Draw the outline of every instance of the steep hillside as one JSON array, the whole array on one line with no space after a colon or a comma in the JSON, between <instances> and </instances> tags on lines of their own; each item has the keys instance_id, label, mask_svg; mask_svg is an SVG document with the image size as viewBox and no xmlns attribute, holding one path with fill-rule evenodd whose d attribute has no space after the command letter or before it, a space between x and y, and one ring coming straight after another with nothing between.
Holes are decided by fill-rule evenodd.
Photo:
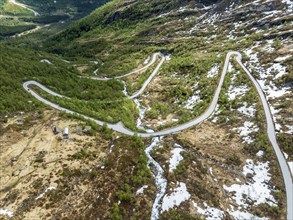
<instances>
[{"instance_id":1,"label":"steep hillside","mask_svg":"<svg viewBox=\"0 0 293 220\"><path fill-rule=\"evenodd\" d=\"M82 74L102 76L111 76L120 75L133 69L140 63L152 52L160 51L171 55L171 59L164 67L161 74L162 80L157 83L164 92L160 94L158 100L165 102L174 107L165 112L157 112L157 116L165 117L172 113L172 109L177 109L189 100L193 93L189 88L183 85L182 79L178 80L175 87L170 87L170 74L175 73L179 76L185 76L188 83L191 87L194 79L200 79L200 85L199 90L204 90L201 97L205 104L209 102L208 98L217 82L217 78L208 81L204 76L214 66L220 65L227 50L239 50L245 54L245 59L252 68L255 77L262 81L263 87L270 98L271 103L278 103L277 99L283 99L290 100L292 95L287 93L292 87L292 59L289 55L292 51L292 4L287 1L231 1L227 0L206 2L200 1L118 1L111 2L73 25L68 29L55 36L44 44L51 52L64 55L73 59L80 57L87 59L95 59L101 61L96 65L83 71ZM290 118L282 116L282 123L285 130L290 130ZM289 116L285 109L293 107L288 102L283 102L284 108L283 113ZM184 115L187 119L192 116L187 108L180 116ZM200 108L204 109L205 105L201 104ZM201 111L195 106L193 110ZM165 109L163 103L160 110ZM154 112L156 106L151 106ZM284 92L275 94L279 90ZM253 65L257 60L257 64Z\"/></svg>"},{"instance_id":2,"label":"steep hillside","mask_svg":"<svg viewBox=\"0 0 293 220\"><path fill-rule=\"evenodd\" d=\"M69 25L72 21L87 15L95 9L104 4L108 2L108 0L96 1L50 1L42 1L28 0L24 1L6 0L2 0L0 3L0 37L16 36L20 36L35 32L35 31L43 32L48 31L48 26L55 24L51 28L59 30L63 29ZM41 29L46 29L41 31L38 31Z\"/></svg>"},{"instance_id":3,"label":"steep hillside","mask_svg":"<svg viewBox=\"0 0 293 220\"><path fill-rule=\"evenodd\" d=\"M215 110L209 118L201 123L182 131L158 137L142 139L136 135L132 137L109 130L106 125L97 126L94 119L120 127L121 123L133 132L143 132L147 134L179 126L198 117L208 109L216 91L228 51L239 51L242 55L242 61L261 87L268 101L275 124L275 132L286 163L293 165L292 133L293 93L292 22L293 4L289 0L112 0L58 33L54 30L48 39L48 33L31 35L21 38L7 39L0 44L0 94L2 98L0 102L0 147L1 165L4 169L0 176L0 218L33 219L169 219L286 219L286 191L279 163L268 136L265 112L256 88L234 55L227 62L227 71ZM22 2L45 14L51 15L87 13L101 1L43 1L23 0ZM58 112L31 95L33 90L52 104L92 118L83 119L76 114L71 116ZM31 85L25 91L22 82L33 80L44 85L50 91ZM131 98L144 84L153 75L140 97ZM64 128L69 129L69 136L63 134Z\"/></svg>"},{"instance_id":4,"label":"steep hillside","mask_svg":"<svg viewBox=\"0 0 293 220\"><path fill-rule=\"evenodd\" d=\"M92 11L104 4L108 2L110 0L105 0L93 1L85 0L81 1L77 0L62 0L56 1L36 0L20 0L19 2L29 5L34 8L38 9L39 13L41 14L58 15L62 15L66 14L70 16L74 16L78 15L80 17L88 14Z\"/></svg>"}]
</instances>

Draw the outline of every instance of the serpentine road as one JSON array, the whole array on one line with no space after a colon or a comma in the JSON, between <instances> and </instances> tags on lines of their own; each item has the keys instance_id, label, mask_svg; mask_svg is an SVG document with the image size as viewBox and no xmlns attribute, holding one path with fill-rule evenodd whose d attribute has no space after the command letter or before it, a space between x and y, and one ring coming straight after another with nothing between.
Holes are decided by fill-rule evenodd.
<instances>
[{"instance_id":1,"label":"serpentine road","mask_svg":"<svg viewBox=\"0 0 293 220\"><path fill-rule=\"evenodd\" d=\"M158 56L160 56L165 60L164 54L156 52L158 53L154 53L152 58L151 62L150 62L146 65L139 69L133 71L124 75L113 77L115 78L114 79L118 79L129 76L130 75L137 73L146 69L151 66L151 65L155 63L155 62L158 58ZM113 79L114 78L110 78L105 77L107 78L91 77L84 77L87 78L91 78L89 79L104 81L108 80Z\"/></svg>"},{"instance_id":2,"label":"serpentine road","mask_svg":"<svg viewBox=\"0 0 293 220\"><path fill-rule=\"evenodd\" d=\"M29 85L34 85L39 87L50 94L54 96L63 97L63 96L52 91L47 88L39 83L34 81L28 81L23 84L24 89L29 92L36 98L42 102L58 110L63 111L70 114L75 114L84 118L92 121L102 126L102 125L106 124L108 128L112 129L118 132L128 135L132 135L136 134L144 138L156 136L162 136L170 134L181 131L194 126L202 122L211 116L215 109L217 104L222 86L227 72L228 66L231 56L236 56L236 60L240 65L251 80L257 90L263 106L265 112L267 127L267 133L270 141L275 151L282 173L285 185L286 190L287 204L287 220L293 220L293 183L291 174L289 168L283 155L277 143L274 124L268 103L264 94L259 84L241 62L241 54L238 52L228 52L225 61L220 80L212 101L209 107L203 114L196 118L186 123L164 130L152 133L137 133L128 129L124 127L122 123L112 124L106 123L102 121L77 113L65 108L59 106L45 99L40 96L35 92L33 90L29 89ZM161 53L162 58L160 63L152 74L150 80L144 84L143 88L138 92L139 94L134 97L136 97L141 94L148 84L158 71L161 65L165 59ZM154 60L159 54L153 56L153 63L155 62ZM130 73L133 74L134 72Z\"/></svg>"}]
</instances>

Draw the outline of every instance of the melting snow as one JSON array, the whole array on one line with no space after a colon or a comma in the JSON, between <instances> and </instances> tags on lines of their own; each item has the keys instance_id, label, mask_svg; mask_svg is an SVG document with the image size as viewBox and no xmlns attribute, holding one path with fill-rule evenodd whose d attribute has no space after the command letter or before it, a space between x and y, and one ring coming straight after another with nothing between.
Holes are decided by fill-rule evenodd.
<instances>
[{"instance_id":1,"label":"melting snow","mask_svg":"<svg viewBox=\"0 0 293 220\"><path fill-rule=\"evenodd\" d=\"M268 184L271 178L269 171L269 162L264 163L258 162L255 165L252 159L246 159L246 164L243 169L243 173L246 177L247 174L251 174L254 176L251 178L254 180L243 185L238 184L234 184L229 187L225 185L223 186L226 191L230 192L234 192L233 198L237 204L244 208L248 207L250 202L254 202L254 205L258 205L263 203L267 203L268 205L273 206L277 204L274 198L271 194L271 190Z\"/></svg>"},{"instance_id":2,"label":"melting snow","mask_svg":"<svg viewBox=\"0 0 293 220\"><path fill-rule=\"evenodd\" d=\"M0 215L6 215L11 218L12 216L13 218L13 212L7 210L1 209L0 210Z\"/></svg>"},{"instance_id":3,"label":"melting snow","mask_svg":"<svg viewBox=\"0 0 293 220\"><path fill-rule=\"evenodd\" d=\"M155 177L155 181L157 189L157 192L155 200L153 204L151 215L151 219L157 219L159 218L160 202L166 191L167 185L167 181L164 177L164 171L160 164L153 159L150 154L152 150L156 147L157 147L160 142L160 138L157 137L152 139L152 143L145 149L145 152L148 158L148 166L149 168L152 163L156 170L156 176L154 173L153 176Z\"/></svg>"},{"instance_id":4,"label":"melting snow","mask_svg":"<svg viewBox=\"0 0 293 220\"><path fill-rule=\"evenodd\" d=\"M274 60L277 62L281 62L286 60L292 56L290 55L286 55L288 56L279 57Z\"/></svg>"},{"instance_id":5,"label":"melting snow","mask_svg":"<svg viewBox=\"0 0 293 220\"><path fill-rule=\"evenodd\" d=\"M40 62L45 63L52 64L49 60L45 59L41 59L43 60L40 60Z\"/></svg>"},{"instance_id":6,"label":"melting snow","mask_svg":"<svg viewBox=\"0 0 293 220\"><path fill-rule=\"evenodd\" d=\"M288 134L293 134L293 126L291 125L287 125L285 126L289 129L286 131L284 132Z\"/></svg>"},{"instance_id":7,"label":"melting snow","mask_svg":"<svg viewBox=\"0 0 293 220\"><path fill-rule=\"evenodd\" d=\"M213 66L208 73L207 77L212 78L217 75L219 70L219 66Z\"/></svg>"},{"instance_id":8,"label":"melting snow","mask_svg":"<svg viewBox=\"0 0 293 220\"><path fill-rule=\"evenodd\" d=\"M181 156L181 152L184 151L180 145L176 144L175 143L175 147L172 151L172 157L170 158L169 165L170 163L169 168L169 172L171 172L176 169L176 168L179 164L182 159L183 161L183 157Z\"/></svg>"},{"instance_id":9,"label":"melting snow","mask_svg":"<svg viewBox=\"0 0 293 220\"><path fill-rule=\"evenodd\" d=\"M264 151L261 150L257 152L256 155L256 156L261 157L264 155Z\"/></svg>"},{"instance_id":10,"label":"melting snow","mask_svg":"<svg viewBox=\"0 0 293 220\"><path fill-rule=\"evenodd\" d=\"M47 188L44 193L40 194L39 196L34 199L37 200L43 197L47 192L51 190L55 190L57 188L55 187L51 186Z\"/></svg>"},{"instance_id":11,"label":"melting snow","mask_svg":"<svg viewBox=\"0 0 293 220\"><path fill-rule=\"evenodd\" d=\"M202 101L199 95L200 91L201 90L196 90L198 91L195 91L194 95L190 97L189 98L184 104L185 104L184 107L184 108L189 109L191 109L189 110L193 109L196 104L197 103L202 102Z\"/></svg>"},{"instance_id":12,"label":"melting snow","mask_svg":"<svg viewBox=\"0 0 293 220\"><path fill-rule=\"evenodd\" d=\"M136 99L134 99L135 105L136 103L138 110L139 108L139 118L138 116L137 122L136 124L137 128L145 130L145 129L142 125L142 121L145 115L145 113L147 109L148 108L143 107L140 103L140 100Z\"/></svg>"},{"instance_id":13,"label":"melting snow","mask_svg":"<svg viewBox=\"0 0 293 220\"><path fill-rule=\"evenodd\" d=\"M243 127L235 128L231 129L235 131L236 130L241 133L238 134L242 137L243 142L249 144L253 142L253 140L249 135L254 132L256 132L260 129L255 125L254 124L254 123L249 121L245 121Z\"/></svg>"},{"instance_id":14,"label":"melting snow","mask_svg":"<svg viewBox=\"0 0 293 220\"><path fill-rule=\"evenodd\" d=\"M265 46L263 48L264 51L269 52L273 52L275 50L272 46L272 45L274 41L275 40L270 39L272 40L267 40L267 42Z\"/></svg>"},{"instance_id":15,"label":"melting snow","mask_svg":"<svg viewBox=\"0 0 293 220\"><path fill-rule=\"evenodd\" d=\"M93 74L96 75L99 70L99 68L96 68L98 69L94 70Z\"/></svg>"},{"instance_id":16,"label":"melting snow","mask_svg":"<svg viewBox=\"0 0 293 220\"><path fill-rule=\"evenodd\" d=\"M150 59L150 56L148 56L144 62L145 65L149 63Z\"/></svg>"},{"instance_id":17,"label":"melting snow","mask_svg":"<svg viewBox=\"0 0 293 220\"><path fill-rule=\"evenodd\" d=\"M126 83L123 81L122 80L124 87L123 91L122 91L125 96L128 97L129 97L127 92Z\"/></svg>"},{"instance_id":18,"label":"melting snow","mask_svg":"<svg viewBox=\"0 0 293 220\"><path fill-rule=\"evenodd\" d=\"M253 117L255 114L256 110L255 108L256 104L251 105L253 106L248 107L248 103L246 102L242 103L244 104L243 106L237 109L237 111L238 111L243 114L248 116Z\"/></svg>"},{"instance_id":19,"label":"melting snow","mask_svg":"<svg viewBox=\"0 0 293 220\"><path fill-rule=\"evenodd\" d=\"M216 123L218 120L218 116L221 112L220 108L219 110L219 105L218 103L214 111L214 116L213 114L214 118L212 120L213 123Z\"/></svg>"},{"instance_id":20,"label":"melting snow","mask_svg":"<svg viewBox=\"0 0 293 220\"><path fill-rule=\"evenodd\" d=\"M277 73L277 75L275 75L274 79L277 79L283 76L283 75L287 74L286 71L286 67L283 66L279 63L274 63L271 67L267 69L270 74L271 72L271 75L275 73Z\"/></svg>"},{"instance_id":21,"label":"melting snow","mask_svg":"<svg viewBox=\"0 0 293 220\"><path fill-rule=\"evenodd\" d=\"M280 119L281 118L280 115L276 115L282 110L280 109L275 109L272 105L268 106L270 107L270 110L273 117L273 122L274 120L276 130L281 131L282 126L281 125L277 123L277 119Z\"/></svg>"},{"instance_id":22,"label":"melting snow","mask_svg":"<svg viewBox=\"0 0 293 220\"><path fill-rule=\"evenodd\" d=\"M231 62L229 62L228 67L228 72L230 72L234 71L234 68Z\"/></svg>"},{"instance_id":23,"label":"melting snow","mask_svg":"<svg viewBox=\"0 0 293 220\"><path fill-rule=\"evenodd\" d=\"M289 156L288 155L287 153L283 152L285 159L287 160Z\"/></svg>"},{"instance_id":24,"label":"melting snow","mask_svg":"<svg viewBox=\"0 0 293 220\"><path fill-rule=\"evenodd\" d=\"M99 61L90 61L90 62L96 64L94 65L98 65Z\"/></svg>"},{"instance_id":25,"label":"melting snow","mask_svg":"<svg viewBox=\"0 0 293 220\"><path fill-rule=\"evenodd\" d=\"M280 89L275 86L271 80L269 83L269 85L266 85L266 80L258 80L258 82L264 91L267 95L267 98L271 98L273 99L278 98L290 92L290 87L284 87L280 88Z\"/></svg>"},{"instance_id":26,"label":"melting snow","mask_svg":"<svg viewBox=\"0 0 293 220\"><path fill-rule=\"evenodd\" d=\"M288 9L287 12L292 12L293 10L293 1L291 0L282 0L282 3L287 4Z\"/></svg>"},{"instance_id":27,"label":"melting snow","mask_svg":"<svg viewBox=\"0 0 293 220\"><path fill-rule=\"evenodd\" d=\"M224 211L222 211L216 208L210 207L205 203L204 202L205 209L203 209L197 205L198 204L193 201L192 200L193 206L197 209L197 213L204 215L206 218L206 220L218 220L223 219L224 215L225 217Z\"/></svg>"},{"instance_id":28,"label":"melting snow","mask_svg":"<svg viewBox=\"0 0 293 220\"><path fill-rule=\"evenodd\" d=\"M268 98L272 98L272 99L280 97L284 95L290 91L290 87L285 87L279 88L274 84L272 80L271 80L267 82L267 78L272 76L274 80L286 74L286 67L283 67L281 64L277 63L273 64L271 67L266 70L264 67L259 64L259 61L257 55L259 53L253 53L253 49L259 45L258 41L257 44L251 48L245 51L246 55L251 58L249 63L248 64L250 72L251 70L255 70L260 73L259 74L259 80L257 80L260 85L264 91L267 97ZM270 46L273 42L273 40L267 40L267 45L265 48L266 51L272 51L275 49L270 49ZM252 62L255 65L251 65Z\"/></svg>"},{"instance_id":29,"label":"melting snow","mask_svg":"<svg viewBox=\"0 0 293 220\"><path fill-rule=\"evenodd\" d=\"M229 100L235 100L236 96L241 96L245 94L246 92L250 90L247 85L243 85L245 86L233 87L235 86L229 86L228 92Z\"/></svg>"},{"instance_id":30,"label":"melting snow","mask_svg":"<svg viewBox=\"0 0 293 220\"><path fill-rule=\"evenodd\" d=\"M166 211L169 209L175 207L173 206L178 206L183 202L189 199L190 197L190 195L187 190L186 185L185 183L179 182L179 186L176 188L174 190L170 195L166 195L163 197L162 204L162 212Z\"/></svg>"},{"instance_id":31,"label":"melting snow","mask_svg":"<svg viewBox=\"0 0 293 220\"><path fill-rule=\"evenodd\" d=\"M143 194L145 189L149 188L148 187L148 185L144 185L144 186L137 190L136 195Z\"/></svg>"},{"instance_id":32,"label":"melting snow","mask_svg":"<svg viewBox=\"0 0 293 220\"><path fill-rule=\"evenodd\" d=\"M111 154L114 146L115 145L111 145L110 148L110 152Z\"/></svg>"}]
</instances>

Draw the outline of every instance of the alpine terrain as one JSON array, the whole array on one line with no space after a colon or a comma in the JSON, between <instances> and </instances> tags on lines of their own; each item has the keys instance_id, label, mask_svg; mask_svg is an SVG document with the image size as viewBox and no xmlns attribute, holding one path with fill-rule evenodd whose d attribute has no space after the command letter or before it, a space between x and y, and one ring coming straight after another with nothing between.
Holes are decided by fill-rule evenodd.
<instances>
[{"instance_id":1,"label":"alpine terrain","mask_svg":"<svg viewBox=\"0 0 293 220\"><path fill-rule=\"evenodd\" d=\"M0 0L0 219L43 219L180 220L221 220L293 220L293 18L293 0L68 0Z\"/></svg>"}]
</instances>

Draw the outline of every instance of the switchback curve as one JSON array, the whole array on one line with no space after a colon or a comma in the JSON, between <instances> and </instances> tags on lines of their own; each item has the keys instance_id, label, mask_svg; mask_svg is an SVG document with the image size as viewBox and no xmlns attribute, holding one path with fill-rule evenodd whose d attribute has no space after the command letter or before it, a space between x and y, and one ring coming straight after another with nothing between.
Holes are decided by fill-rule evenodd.
<instances>
[{"instance_id":1,"label":"switchback curve","mask_svg":"<svg viewBox=\"0 0 293 220\"><path fill-rule=\"evenodd\" d=\"M287 220L293 220L293 183L291 174L287 163L277 143L274 124L270 110L269 105L263 92L260 86L244 65L242 64L241 59L242 57L240 53L232 51L227 53L227 54L222 72L219 83L211 103L207 110L203 114L196 118L186 123L164 130L152 133L137 133L128 129L124 127L122 123L112 124L106 123L102 121L77 113L65 108L59 106L45 99L40 96L34 91L29 89L29 85L35 85L55 96L62 97L60 94L55 93L39 83L32 81L28 81L23 84L24 89L32 94L36 98L46 104L58 110L66 112L70 114L75 114L84 118L92 121L102 126L102 125L106 124L108 128L127 135L136 135L146 138L156 136L162 136L170 134L181 131L194 126L202 122L210 117L214 111L216 107L219 97L222 86L227 72L228 66L231 56L236 56L236 60L251 80L256 88L265 112L267 127L267 133L270 141L275 151L282 173L285 185L286 190L287 204Z\"/></svg>"}]
</instances>

